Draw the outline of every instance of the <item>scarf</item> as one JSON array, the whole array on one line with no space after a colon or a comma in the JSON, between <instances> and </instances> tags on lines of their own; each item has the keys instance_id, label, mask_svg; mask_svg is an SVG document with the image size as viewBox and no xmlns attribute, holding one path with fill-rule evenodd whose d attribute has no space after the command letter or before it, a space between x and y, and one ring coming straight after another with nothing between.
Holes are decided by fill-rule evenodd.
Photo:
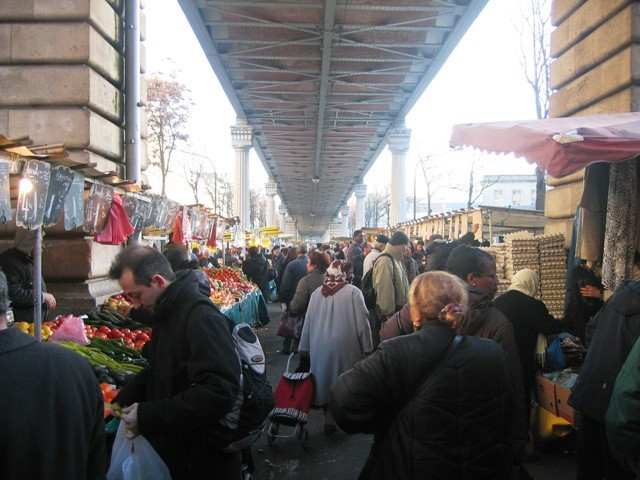
<instances>
[{"instance_id":1,"label":"scarf","mask_svg":"<svg viewBox=\"0 0 640 480\"><path fill-rule=\"evenodd\" d=\"M323 283L321 292L324 297L332 296L347 284L350 284L353 277L353 264L351 261L339 260L335 260L326 271L325 278Z\"/></svg>"}]
</instances>

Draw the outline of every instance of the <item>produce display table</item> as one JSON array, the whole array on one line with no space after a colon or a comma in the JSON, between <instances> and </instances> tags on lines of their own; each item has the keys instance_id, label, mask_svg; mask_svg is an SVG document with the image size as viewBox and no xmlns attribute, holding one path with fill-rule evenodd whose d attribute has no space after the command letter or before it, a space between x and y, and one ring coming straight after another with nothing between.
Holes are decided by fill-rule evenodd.
<instances>
[{"instance_id":1,"label":"produce display table","mask_svg":"<svg viewBox=\"0 0 640 480\"><path fill-rule=\"evenodd\" d=\"M226 309L222 309L222 312L233 320L235 324L246 323L252 326L259 326L266 325L270 319L266 302L260 290L256 289L246 295L243 300Z\"/></svg>"}]
</instances>

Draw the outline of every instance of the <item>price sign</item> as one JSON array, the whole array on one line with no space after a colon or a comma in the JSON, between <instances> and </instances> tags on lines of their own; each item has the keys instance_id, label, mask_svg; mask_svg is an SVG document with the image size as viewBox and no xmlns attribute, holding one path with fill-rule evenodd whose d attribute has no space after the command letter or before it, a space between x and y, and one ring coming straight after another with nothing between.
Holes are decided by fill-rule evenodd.
<instances>
[{"instance_id":1,"label":"price sign","mask_svg":"<svg viewBox=\"0 0 640 480\"><path fill-rule=\"evenodd\" d=\"M138 200L139 213L141 220L136 227L134 235L139 235L143 227L144 228L150 226L149 223L152 211L152 205L150 201L146 201L141 199Z\"/></svg>"},{"instance_id":2,"label":"price sign","mask_svg":"<svg viewBox=\"0 0 640 480\"><path fill-rule=\"evenodd\" d=\"M84 174L75 171L73 175L73 180L64 202L64 227L66 231L75 229L83 225L84 221Z\"/></svg>"},{"instance_id":3,"label":"price sign","mask_svg":"<svg viewBox=\"0 0 640 480\"><path fill-rule=\"evenodd\" d=\"M57 166L51 170L50 180L45 208L44 224L45 228L54 225L57 223L68 193L74 179L74 172L69 168L62 166Z\"/></svg>"},{"instance_id":4,"label":"price sign","mask_svg":"<svg viewBox=\"0 0 640 480\"><path fill-rule=\"evenodd\" d=\"M4 224L11 220L12 220L12 213L10 197L10 177L11 161L0 161L0 223Z\"/></svg>"},{"instance_id":5,"label":"price sign","mask_svg":"<svg viewBox=\"0 0 640 480\"><path fill-rule=\"evenodd\" d=\"M151 203L152 207L151 218L151 226L162 228L165 224L168 213L169 207L169 202L167 198L160 195L152 195L151 198L152 199Z\"/></svg>"},{"instance_id":6,"label":"price sign","mask_svg":"<svg viewBox=\"0 0 640 480\"><path fill-rule=\"evenodd\" d=\"M97 231L101 231L105 227L108 214L110 208L113 200L114 190L111 186L94 183L91 188L87 202L84 211L84 223L83 227L85 232L93 234Z\"/></svg>"},{"instance_id":7,"label":"price sign","mask_svg":"<svg viewBox=\"0 0 640 480\"><path fill-rule=\"evenodd\" d=\"M17 205L16 222L17 226L29 229L38 229L42 224L44 219L47 194L49 184L51 167L48 163L35 160L30 160L26 164L23 170Z\"/></svg>"},{"instance_id":8,"label":"price sign","mask_svg":"<svg viewBox=\"0 0 640 480\"><path fill-rule=\"evenodd\" d=\"M144 220L142 216L142 210L140 206L141 201L136 197L132 195L125 195L123 199L123 208L124 208L130 223L134 229L134 234L139 233L142 227Z\"/></svg>"},{"instance_id":9,"label":"price sign","mask_svg":"<svg viewBox=\"0 0 640 480\"><path fill-rule=\"evenodd\" d=\"M176 220L179 214L183 207L178 203L170 200L167 202L169 203L168 212L164 225L165 230L169 230L173 228Z\"/></svg>"}]
</instances>

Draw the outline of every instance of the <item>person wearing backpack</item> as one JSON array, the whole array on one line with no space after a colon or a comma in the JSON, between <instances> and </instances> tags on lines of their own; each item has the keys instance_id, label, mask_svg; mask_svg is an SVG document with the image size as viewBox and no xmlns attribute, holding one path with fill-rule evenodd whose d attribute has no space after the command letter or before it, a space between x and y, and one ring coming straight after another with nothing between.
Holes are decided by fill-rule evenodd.
<instances>
[{"instance_id":1,"label":"person wearing backpack","mask_svg":"<svg viewBox=\"0 0 640 480\"><path fill-rule=\"evenodd\" d=\"M238 479L241 473L241 456L239 452L229 453L222 452L219 423L236 406L240 388L241 370L239 358L232 338L230 322L199 289L198 276L189 269L174 274L169 263L162 254L149 247L133 247L122 251L110 266L109 277L118 281L136 309L142 308L151 312L154 328L149 355L149 365L124 387L113 401L124 407L122 416L129 438L142 434L152 445L169 469L173 480L190 479Z\"/></svg>"},{"instance_id":2,"label":"person wearing backpack","mask_svg":"<svg viewBox=\"0 0 640 480\"><path fill-rule=\"evenodd\" d=\"M383 251L373 264L372 284L375 295L375 305L370 311L370 318L373 341L375 350L380 341L379 333L381 323L385 321L406 304L409 285L407 275L403 263L404 251L408 248L409 238L404 232L396 231Z\"/></svg>"}]
</instances>

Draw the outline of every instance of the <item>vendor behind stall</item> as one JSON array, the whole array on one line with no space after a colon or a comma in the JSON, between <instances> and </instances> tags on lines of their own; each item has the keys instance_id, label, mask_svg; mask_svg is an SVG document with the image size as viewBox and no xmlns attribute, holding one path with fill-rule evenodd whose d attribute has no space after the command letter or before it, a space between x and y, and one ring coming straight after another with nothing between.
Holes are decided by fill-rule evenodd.
<instances>
[{"instance_id":1,"label":"vendor behind stall","mask_svg":"<svg viewBox=\"0 0 640 480\"><path fill-rule=\"evenodd\" d=\"M14 247L0 253L0 267L7 277L10 299L15 321L24 321L34 323L34 267L32 255L35 245L35 231L18 228L14 240ZM56 299L49 293L45 293L46 286L42 278L42 290L43 294L42 307L42 316L44 321L48 309L53 310L56 306Z\"/></svg>"}]
</instances>

